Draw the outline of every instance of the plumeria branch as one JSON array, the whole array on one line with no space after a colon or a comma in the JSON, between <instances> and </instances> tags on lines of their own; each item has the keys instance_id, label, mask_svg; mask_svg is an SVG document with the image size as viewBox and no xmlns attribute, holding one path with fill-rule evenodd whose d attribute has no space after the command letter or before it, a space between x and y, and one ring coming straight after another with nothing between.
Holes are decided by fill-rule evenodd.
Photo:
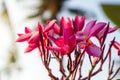
<instances>
[{"instance_id":1,"label":"plumeria branch","mask_svg":"<svg viewBox=\"0 0 120 80\"><path fill-rule=\"evenodd\" d=\"M55 19L47 22L47 24L45 25L38 23L38 25L35 29L34 31L26 27L25 28L25 33L19 34L18 33L19 39L18 37L17 42L20 42L27 41L29 45L26 49L25 52L29 52L37 48L39 49L40 56L43 63L43 64L48 72L49 76L50 76L51 80L77 80L75 79L82 80L91 80L92 77L95 76L101 72L102 72L103 64L104 66L105 62L108 62L108 74L105 74L108 76L107 79L110 80L114 78L120 70L120 66L115 73L113 70L114 66L114 60L112 60L112 53L111 51L112 47L113 47L118 50L118 56L120 56L120 45L116 40L115 42L115 38L110 42L108 43L110 44L106 52L105 50L106 46L105 41L108 34L112 33L117 30L116 28L112 28L108 25L110 25L110 23L101 22L97 22L97 20L92 20L85 24L86 17L84 16L80 18L76 15L74 19L72 20L69 18L65 19L63 16L60 20L60 25L57 24ZM56 76L58 75L53 74L52 68L50 68L50 65L53 60L54 58L58 64L59 65L57 65L59 69L58 72L60 72L61 76ZM84 74L82 74L84 62L87 59L85 58L89 58L90 65L90 69L87 74L86 77L83 77ZM100 44L95 43L92 39L93 37L97 39L99 43ZM64 61L66 61L67 59L67 65L64 65ZM65 55L67 56L66 60L64 60ZM99 66L97 70L96 67L96 66ZM88 57L85 57L87 53Z\"/></svg>"}]
</instances>

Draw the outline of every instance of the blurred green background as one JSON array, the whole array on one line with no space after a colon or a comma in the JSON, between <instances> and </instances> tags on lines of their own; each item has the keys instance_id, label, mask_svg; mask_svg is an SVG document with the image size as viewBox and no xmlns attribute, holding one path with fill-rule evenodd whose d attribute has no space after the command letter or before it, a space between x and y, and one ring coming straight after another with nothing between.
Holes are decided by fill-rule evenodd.
<instances>
[{"instance_id":1,"label":"blurred green background","mask_svg":"<svg viewBox=\"0 0 120 80\"><path fill-rule=\"evenodd\" d=\"M104 11L106 15L113 23L117 25L117 27L119 27L120 29L120 5L116 4L118 5L112 4L102 4L103 11Z\"/></svg>"}]
</instances>

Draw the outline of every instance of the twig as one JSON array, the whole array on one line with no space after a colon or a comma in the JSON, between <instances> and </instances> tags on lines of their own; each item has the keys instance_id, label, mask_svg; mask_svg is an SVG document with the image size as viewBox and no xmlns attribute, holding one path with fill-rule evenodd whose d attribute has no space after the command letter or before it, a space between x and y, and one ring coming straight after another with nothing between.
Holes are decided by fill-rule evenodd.
<instances>
[{"instance_id":1,"label":"twig","mask_svg":"<svg viewBox=\"0 0 120 80\"><path fill-rule=\"evenodd\" d=\"M79 75L78 80L80 80L82 76L81 72L82 68L83 62L85 56L84 54L83 59L81 59L81 61L79 69Z\"/></svg>"},{"instance_id":2,"label":"twig","mask_svg":"<svg viewBox=\"0 0 120 80\"><path fill-rule=\"evenodd\" d=\"M120 70L120 66L116 71L115 74L109 79L111 80L115 77Z\"/></svg>"},{"instance_id":3,"label":"twig","mask_svg":"<svg viewBox=\"0 0 120 80\"><path fill-rule=\"evenodd\" d=\"M46 70L47 68L48 73L51 78L51 80L60 80L52 74L51 70L46 63L45 61L44 63Z\"/></svg>"},{"instance_id":4,"label":"twig","mask_svg":"<svg viewBox=\"0 0 120 80\"><path fill-rule=\"evenodd\" d=\"M88 74L88 80L90 80L92 73L96 65L96 62L92 67Z\"/></svg>"},{"instance_id":5,"label":"twig","mask_svg":"<svg viewBox=\"0 0 120 80\"><path fill-rule=\"evenodd\" d=\"M99 69L92 73L91 76L93 76L100 72L101 71L103 70L100 68ZM88 76L82 79L80 80L85 80L89 77Z\"/></svg>"},{"instance_id":6,"label":"twig","mask_svg":"<svg viewBox=\"0 0 120 80\"><path fill-rule=\"evenodd\" d=\"M87 55L89 56L89 60L92 67L92 63L91 56Z\"/></svg>"},{"instance_id":7,"label":"twig","mask_svg":"<svg viewBox=\"0 0 120 80\"><path fill-rule=\"evenodd\" d=\"M81 59L83 56L85 52L85 48L82 53L81 53L77 59L77 62L75 67L74 68L69 74L66 78L66 80L70 79L69 78L72 74L72 72L73 74L75 70L76 72L76 68L77 70L80 63Z\"/></svg>"}]
</instances>

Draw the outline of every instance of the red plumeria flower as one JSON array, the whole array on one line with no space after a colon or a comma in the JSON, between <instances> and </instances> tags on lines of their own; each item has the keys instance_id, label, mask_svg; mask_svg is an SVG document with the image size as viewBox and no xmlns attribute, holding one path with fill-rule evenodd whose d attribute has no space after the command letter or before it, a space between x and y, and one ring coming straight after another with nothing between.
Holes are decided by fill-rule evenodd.
<instances>
[{"instance_id":1,"label":"red plumeria flower","mask_svg":"<svg viewBox=\"0 0 120 80\"><path fill-rule=\"evenodd\" d=\"M37 48L38 45L37 45L39 42L39 31L37 30L33 31L30 29L26 27L25 28L25 34L19 34L18 33L19 37L16 41L18 42L22 42L26 41L30 44L29 45L25 50L25 52L29 52L36 48Z\"/></svg>"},{"instance_id":2,"label":"red plumeria flower","mask_svg":"<svg viewBox=\"0 0 120 80\"><path fill-rule=\"evenodd\" d=\"M25 50L25 52L29 52L33 50L38 47L39 47L39 41L44 38L45 39L48 33L52 30L56 33L59 33L59 28L55 22L57 21L55 20L51 20L53 21L49 21L46 26L45 28L42 24L38 23L38 25L34 31L33 31L30 29L26 27L25 28L25 34L18 34L19 38L15 41L20 42L22 42L27 41L29 45L28 46ZM40 31L41 33L42 36L40 38ZM45 41L44 39L42 43L45 43Z\"/></svg>"},{"instance_id":3,"label":"red plumeria flower","mask_svg":"<svg viewBox=\"0 0 120 80\"><path fill-rule=\"evenodd\" d=\"M51 36L49 36L49 39L53 41L56 45L57 46L48 46L47 49L53 50L61 53L61 56L68 55L75 49L76 45L76 39L74 35L74 31L72 23L68 20L65 20L64 17L62 17L61 22L61 26L59 26L63 28L61 28L62 30L62 36L59 36L57 39Z\"/></svg>"},{"instance_id":4,"label":"red plumeria flower","mask_svg":"<svg viewBox=\"0 0 120 80\"><path fill-rule=\"evenodd\" d=\"M120 56L120 44L116 41L113 42L114 49L115 47L118 51L118 55Z\"/></svg>"}]
</instances>

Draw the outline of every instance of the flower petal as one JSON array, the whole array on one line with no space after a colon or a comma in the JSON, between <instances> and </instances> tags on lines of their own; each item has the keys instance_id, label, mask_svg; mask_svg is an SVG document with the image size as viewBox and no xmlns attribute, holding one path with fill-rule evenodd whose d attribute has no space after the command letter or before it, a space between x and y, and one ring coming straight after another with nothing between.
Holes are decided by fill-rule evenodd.
<instances>
[{"instance_id":1,"label":"flower petal","mask_svg":"<svg viewBox=\"0 0 120 80\"><path fill-rule=\"evenodd\" d=\"M19 37L16 41L17 42L21 42L26 41L31 37L32 33L27 33L29 34L24 34Z\"/></svg>"},{"instance_id":2,"label":"flower petal","mask_svg":"<svg viewBox=\"0 0 120 80\"><path fill-rule=\"evenodd\" d=\"M116 41L114 41L113 44L114 47L120 51L120 44Z\"/></svg>"},{"instance_id":3,"label":"flower petal","mask_svg":"<svg viewBox=\"0 0 120 80\"><path fill-rule=\"evenodd\" d=\"M117 30L116 26L115 28L113 28L109 27L108 33L111 33Z\"/></svg>"},{"instance_id":4,"label":"flower petal","mask_svg":"<svg viewBox=\"0 0 120 80\"><path fill-rule=\"evenodd\" d=\"M40 39L39 32L40 31L34 31L32 34L32 35L28 41L28 43L38 43Z\"/></svg>"},{"instance_id":5,"label":"flower petal","mask_svg":"<svg viewBox=\"0 0 120 80\"><path fill-rule=\"evenodd\" d=\"M86 35L89 35L91 31L91 30L95 24L96 22L96 20L93 20L88 23L87 24L85 28L83 33Z\"/></svg>"},{"instance_id":6,"label":"flower petal","mask_svg":"<svg viewBox=\"0 0 120 80\"><path fill-rule=\"evenodd\" d=\"M89 37L93 36L100 32L106 25L106 23L102 22L98 22L100 23L95 24L91 30L90 35L89 33Z\"/></svg>"},{"instance_id":7,"label":"flower petal","mask_svg":"<svg viewBox=\"0 0 120 80\"><path fill-rule=\"evenodd\" d=\"M44 32L48 32L51 28L52 29L56 21L57 20L53 20L49 22L46 26Z\"/></svg>"},{"instance_id":8,"label":"flower petal","mask_svg":"<svg viewBox=\"0 0 120 80\"><path fill-rule=\"evenodd\" d=\"M86 48L86 52L90 55L96 57L100 57L101 51L99 47L93 44L94 45L87 46Z\"/></svg>"},{"instance_id":9,"label":"flower petal","mask_svg":"<svg viewBox=\"0 0 120 80\"><path fill-rule=\"evenodd\" d=\"M73 22L75 30L75 32L82 30L84 26L84 24L86 17L84 16L79 19L79 17L80 16L76 15L74 21Z\"/></svg>"},{"instance_id":10,"label":"flower petal","mask_svg":"<svg viewBox=\"0 0 120 80\"><path fill-rule=\"evenodd\" d=\"M79 28L78 26L79 29L77 30L82 30L83 29L86 17L87 16L84 16L80 18L79 23Z\"/></svg>"},{"instance_id":11,"label":"flower petal","mask_svg":"<svg viewBox=\"0 0 120 80\"><path fill-rule=\"evenodd\" d=\"M43 31L44 30L44 26L38 22L38 27L37 25L38 30L36 31Z\"/></svg>"},{"instance_id":12,"label":"flower petal","mask_svg":"<svg viewBox=\"0 0 120 80\"><path fill-rule=\"evenodd\" d=\"M74 19L73 23L75 27L75 32L79 31L78 30L79 22L79 16L77 14Z\"/></svg>"},{"instance_id":13,"label":"flower petal","mask_svg":"<svg viewBox=\"0 0 120 80\"><path fill-rule=\"evenodd\" d=\"M75 49L76 45L76 39L74 34L73 36L69 37L68 41L69 41L67 45L68 45L70 49L69 48L69 52L71 52Z\"/></svg>"},{"instance_id":14,"label":"flower petal","mask_svg":"<svg viewBox=\"0 0 120 80\"><path fill-rule=\"evenodd\" d=\"M50 36L48 38L52 40L57 46L62 47L64 46L63 38L61 37L60 37L56 39L54 37Z\"/></svg>"},{"instance_id":15,"label":"flower petal","mask_svg":"<svg viewBox=\"0 0 120 80\"><path fill-rule=\"evenodd\" d=\"M22 33L19 33L17 34L19 37L25 34Z\"/></svg>"},{"instance_id":16,"label":"flower petal","mask_svg":"<svg viewBox=\"0 0 120 80\"><path fill-rule=\"evenodd\" d=\"M54 31L56 34L60 34L60 27L55 23L53 27Z\"/></svg>"},{"instance_id":17,"label":"flower petal","mask_svg":"<svg viewBox=\"0 0 120 80\"><path fill-rule=\"evenodd\" d=\"M25 33L31 33L32 31L30 28L26 27L25 28Z\"/></svg>"},{"instance_id":18,"label":"flower petal","mask_svg":"<svg viewBox=\"0 0 120 80\"><path fill-rule=\"evenodd\" d=\"M75 35L77 42L79 42L85 40L85 35L82 34L84 33L78 32L80 33L76 33Z\"/></svg>"},{"instance_id":19,"label":"flower petal","mask_svg":"<svg viewBox=\"0 0 120 80\"><path fill-rule=\"evenodd\" d=\"M63 27L63 35L64 43L67 44L68 44L69 40L70 37L74 35L74 31L73 26L69 20L69 22L67 21L63 18L63 25L62 23Z\"/></svg>"},{"instance_id":20,"label":"flower petal","mask_svg":"<svg viewBox=\"0 0 120 80\"><path fill-rule=\"evenodd\" d=\"M60 52L60 55L63 56L68 54L69 53L67 49L65 48L67 47L60 48L62 47L52 46L47 46L46 48L50 50L51 50L55 51Z\"/></svg>"},{"instance_id":21,"label":"flower petal","mask_svg":"<svg viewBox=\"0 0 120 80\"><path fill-rule=\"evenodd\" d=\"M30 52L36 48L37 48L37 44L29 44L29 46L25 49L25 53Z\"/></svg>"},{"instance_id":22,"label":"flower petal","mask_svg":"<svg viewBox=\"0 0 120 80\"><path fill-rule=\"evenodd\" d=\"M62 37L63 34L63 30L64 22L64 18L63 16L60 20L60 34Z\"/></svg>"}]
</instances>

